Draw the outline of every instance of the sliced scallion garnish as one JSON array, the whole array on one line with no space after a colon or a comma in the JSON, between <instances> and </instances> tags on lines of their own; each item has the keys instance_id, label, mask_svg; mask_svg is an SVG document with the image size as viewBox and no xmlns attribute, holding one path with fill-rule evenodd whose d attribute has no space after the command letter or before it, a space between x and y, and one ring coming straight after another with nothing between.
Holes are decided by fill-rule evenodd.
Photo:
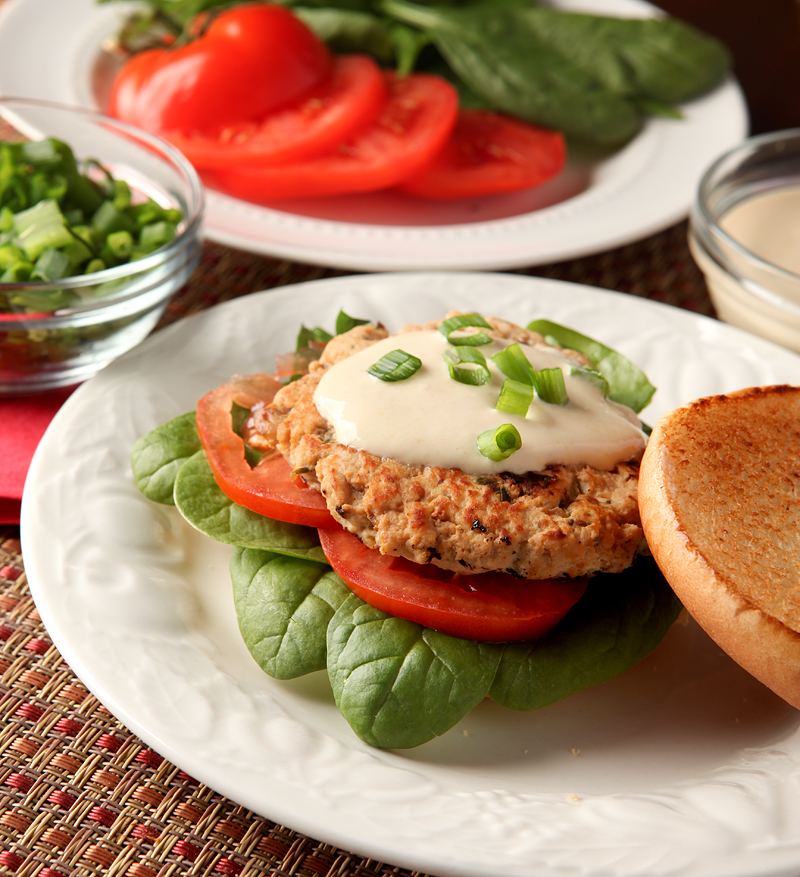
<instances>
[{"instance_id":1,"label":"sliced scallion garnish","mask_svg":"<svg viewBox=\"0 0 800 877\"><path fill-rule=\"evenodd\" d=\"M505 411L509 413L525 416L533 399L534 391L532 383L525 383L506 377L494 409Z\"/></svg>"},{"instance_id":2,"label":"sliced scallion garnish","mask_svg":"<svg viewBox=\"0 0 800 877\"><path fill-rule=\"evenodd\" d=\"M483 385L491 381L491 375L483 353L475 347L463 346L445 348L443 355L448 367L451 378L462 383L475 386Z\"/></svg>"},{"instance_id":3,"label":"sliced scallion garnish","mask_svg":"<svg viewBox=\"0 0 800 877\"><path fill-rule=\"evenodd\" d=\"M498 462L506 459L522 447L521 436L516 428L511 424L507 423L481 433L477 438L477 446L480 453L493 461Z\"/></svg>"},{"instance_id":4,"label":"sliced scallion garnish","mask_svg":"<svg viewBox=\"0 0 800 877\"><path fill-rule=\"evenodd\" d=\"M449 343L455 346L481 346L491 343L491 337L484 331L464 331L470 329L491 329L490 325L482 316L475 314L456 315L445 320L439 325L439 330L447 339Z\"/></svg>"},{"instance_id":5,"label":"sliced scallion garnish","mask_svg":"<svg viewBox=\"0 0 800 877\"><path fill-rule=\"evenodd\" d=\"M558 405L564 405L569 401L562 370L558 367L535 370L533 373L534 377L534 387L539 398L546 403Z\"/></svg>"},{"instance_id":6,"label":"sliced scallion garnish","mask_svg":"<svg viewBox=\"0 0 800 877\"><path fill-rule=\"evenodd\" d=\"M533 367L519 344L515 342L492 356L492 360L504 375L518 382L533 385Z\"/></svg>"},{"instance_id":7,"label":"sliced scallion garnish","mask_svg":"<svg viewBox=\"0 0 800 877\"><path fill-rule=\"evenodd\" d=\"M421 360L417 357L410 354L400 349L396 349L384 355L375 363L366 370L369 374L383 381L394 382L405 380L414 375L421 368Z\"/></svg>"},{"instance_id":8,"label":"sliced scallion garnish","mask_svg":"<svg viewBox=\"0 0 800 877\"><path fill-rule=\"evenodd\" d=\"M53 200L44 200L27 209L15 214L13 227L17 243L25 252L29 259L34 260L46 249L63 247L71 242L72 238L58 204Z\"/></svg>"}]
</instances>

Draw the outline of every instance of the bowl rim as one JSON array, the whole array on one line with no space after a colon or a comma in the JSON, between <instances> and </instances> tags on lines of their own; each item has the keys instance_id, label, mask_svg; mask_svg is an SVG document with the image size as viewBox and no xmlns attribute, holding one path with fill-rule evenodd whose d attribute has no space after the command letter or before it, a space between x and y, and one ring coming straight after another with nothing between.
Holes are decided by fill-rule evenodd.
<instances>
[{"instance_id":1,"label":"bowl rim","mask_svg":"<svg viewBox=\"0 0 800 877\"><path fill-rule=\"evenodd\" d=\"M760 257L726 233L712 216L708 207L708 197L710 193L712 180L722 165L741 153L750 152L781 141L796 140L800 143L800 126L752 136L744 139L739 143L720 155L704 172L697 187L690 212L690 228L719 265L722 268L740 281L745 280L739 271L732 269L727 258L722 254L719 241L736 254L752 262L759 270L774 274L780 278L800 283L800 274L770 262ZM798 173L798 181L800 185L800 167Z\"/></svg>"},{"instance_id":2,"label":"bowl rim","mask_svg":"<svg viewBox=\"0 0 800 877\"><path fill-rule=\"evenodd\" d=\"M34 281L11 284L0 284L0 290L19 290L76 289L124 279L144 274L182 255L182 261L189 261L195 250L193 243L200 238L205 211L205 191L197 171L177 149L162 138L93 109L54 101L12 96L0 96L0 119L6 118L3 109L26 106L72 114L103 125L151 149L174 165L187 183L189 214L184 217L181 229L171 241L141 259L88 274L78 275L55 281ZM140 293L136 292L127 295L123 292L121 296L113 296L79 304L56 312L60 320L71 313L83 313L93 310L101 311L110 305ZM54 314L37 315L20 312L0 311L0 323L13 321L18 324L27 317L39 327L45 328L48 318L53 318Z\"/></svg>"}]
</instances>

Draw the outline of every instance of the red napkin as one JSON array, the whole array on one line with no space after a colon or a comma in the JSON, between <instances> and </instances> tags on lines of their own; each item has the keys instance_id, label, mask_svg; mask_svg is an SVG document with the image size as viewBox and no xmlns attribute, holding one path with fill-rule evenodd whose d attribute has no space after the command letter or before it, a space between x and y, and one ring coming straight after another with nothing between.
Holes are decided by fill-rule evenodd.
<instances>
[{"instance_id":1,"label":"red napkin","mask_svg":"<svg viewBox=\"0 0 800 877\"><path fill-rule=\"evenodd\" d=\"M20 507L24 483L34 451L52 418L75 388L69 387L35 395L0 399L0 524L18 524L20 519Z\"/></svg>"}]
</instances>

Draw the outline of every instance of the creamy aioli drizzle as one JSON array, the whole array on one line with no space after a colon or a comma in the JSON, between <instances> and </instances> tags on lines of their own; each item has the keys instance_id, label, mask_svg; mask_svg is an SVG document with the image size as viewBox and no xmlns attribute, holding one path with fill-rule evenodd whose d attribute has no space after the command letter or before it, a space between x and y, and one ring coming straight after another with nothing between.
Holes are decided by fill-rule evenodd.
<instances>
[{"instance_id":1,"label":"creamy aioli drizzle","mask_svg":"<svg viewBox=\"0 0 800 877\"><path fill-rule=\"evenodd\" d=\"M332 424L336 442L411 464L461 469L471 474L538 471L552 464L586 464L605 470L640 453L647 441L633 410L605 399L600 390L589 381L569 374L572 361L550 345L520 345L535 368L562 367L570 402L563 406L547 404L536 397L525 417L494 409L504 378L490 357L511 342L495 340L482 348L493 379L483 386L465 385L451 378L442 354L449 342L436 330L422 330L389 337L337 363L323 375L313 397L322 416ZM481 454L475 445L478 434L506 423L513 423L522 435L522 448L503 461L493 462ZM386 353L399 348L421 359L423 367L406 381L385 382L368 374L367 369Z\"/></svg>"}]
</instances>

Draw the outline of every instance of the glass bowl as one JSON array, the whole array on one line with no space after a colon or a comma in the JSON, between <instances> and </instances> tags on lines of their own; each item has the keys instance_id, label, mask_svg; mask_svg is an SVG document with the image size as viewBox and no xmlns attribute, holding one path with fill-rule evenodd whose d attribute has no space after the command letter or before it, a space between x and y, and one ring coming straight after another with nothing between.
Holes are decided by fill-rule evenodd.
<instances>
[{"instance_id":1,"label":"glass bowl","mask_svg":"<svg viewBox=\"0 0 800 877\"><path fill-rule=\"evenodd\" d=\"M690 215L689 244L692 255L705 276L710 296L720 319L769 339L791 349L800 351L800 179L800 128L751 137L713 162L702 177ZM749 223L756 223L748 230L740 224L746 215L750 211ZM786 199L782 210L777 199ZM761 213L754 213L759 204Z\"/></svg>"},{"instance_id":2,"label":"glass bowl","mask_svg":"<svg viewBox=\"0 0 800 877\"><path fill-rule=\"evenodd\" d=\"M80 383L144 339L157 323L172 296L189 279L199 260L204 202L203 188L193 168L174 148L155 137L110 118L91 111L35 100L0 98L0 140L57 139L71 146L78 163L89 160L94 173L103 174L92 160L129 185L134 202L152 199L165 209L178 208L183 217L172 240L139 259L91 273L50 282L0 282L0 396L19 395Z\"/></svg>"}]
</instances>

